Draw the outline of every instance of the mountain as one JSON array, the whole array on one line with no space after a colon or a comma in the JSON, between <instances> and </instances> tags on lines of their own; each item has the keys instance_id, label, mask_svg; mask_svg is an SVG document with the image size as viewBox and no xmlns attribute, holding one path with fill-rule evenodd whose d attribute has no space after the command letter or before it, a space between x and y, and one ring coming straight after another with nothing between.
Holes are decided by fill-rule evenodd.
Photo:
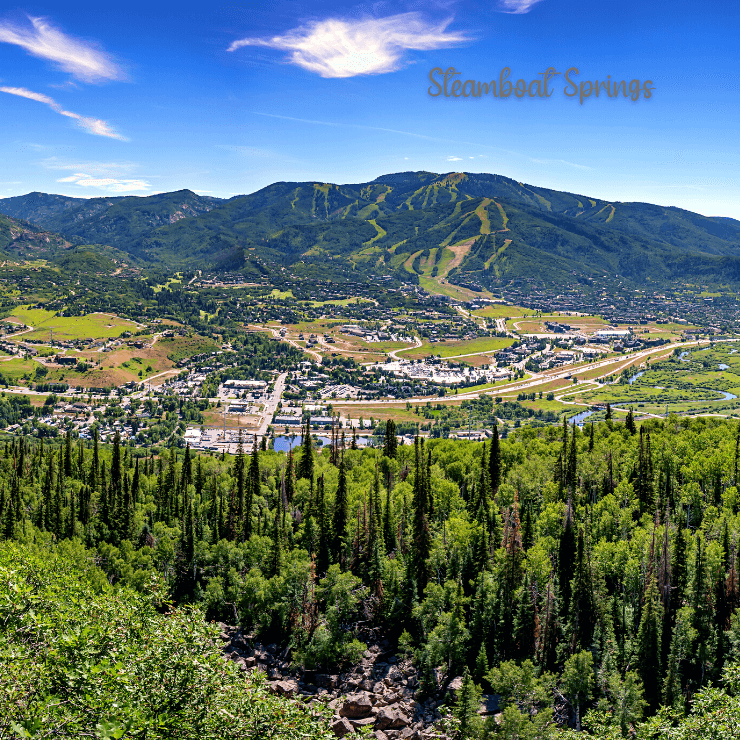
<instances>
[{"instance_id":1,"label":"mountain","mask_svg":"<svg viewBox=\"0 0 740 740\"><path fill-rule=\"evenodd\" d=\"M70 248L70 243L60 235L48 232L41 228L17 219L0 215L0 259L19 258L25 260L46 259L62 250Z\"/></svg>"},{"instance_id":2,"label":"mountain","mask_svg":"<svg viewBox=\"0 0 740 740\"><path fill-rule=\"evenodd\" d=\"M161 226L205 213L223 201L217 198L197 195L188 189L174 192L142 197L130 196L83 199L37 193L0 200L0 212L23 219L49 230L63 234L79 243L100 243L126 250L132 243Z\"/></svg>"},{"instance_id":3,"label":"mountain","mask_svg":"<svg viewBox=\"0 0 740 740\"><path fill-rule=\"evenodd\" d=\"M26 195L0 199L0 210L3 214L39 225L43 225L44 220L70 209L75 208L85 203L86 199L38 192L33 192Z\"/></svg>"},{"instance_id":4,"label":"mountain","mask_svg":"<svg viewBox=\"0 0 740 740\"><path fill-rule=\"evenodd\" d=\"M491 288L519 279L546 285L582 283L585 287L615 280L639 288L680 282L720 285L740 284L740 222L727 218L711 218L677 208L641 203L621 203L538 187L493 174L459 173L439 174L421 171L383 175L370 182L344 185L316 182L277 182L254 193L225 201L199 196L187 190L147 197L99 198L70 206L58 196L36 194L0 201L0 212L10 200L15 212L72 240L110 244L139 259L172 267L195 266L266 273L278 266L299 275L372 280L380 276L418 282L433 291L446 282L476 288Z\"/></svg>"}]
</instances>

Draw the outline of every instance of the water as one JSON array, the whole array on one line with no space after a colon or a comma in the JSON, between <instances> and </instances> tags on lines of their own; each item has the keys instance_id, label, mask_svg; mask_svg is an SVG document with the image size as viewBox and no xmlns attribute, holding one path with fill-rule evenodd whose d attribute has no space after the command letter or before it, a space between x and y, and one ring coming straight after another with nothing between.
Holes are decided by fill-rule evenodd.
<instances>
[{"instance_id":1,"label":"water","mask_svg":"<svg viewBox=\"0 0 740 740\"><path fill-rule=\"evenodd\" d=\"M732 400L737 398L737 396L731 393L724 391L716 391L724 396L724 400Z\"/></svg>"},{"instance_id":2,"label":"water","mask_svg":"<svg viewBox=\"0 0 740 740\"><path fill-rule=\"evenodd\" d=\"M726 364L720 362L718 366L720 370L726 370L730 369L730 366Z\"/></svg>"},{"instance_id":3,"label":"water","mask_svg":"<svg viewBox=\"0 0 740 740\"><path fill-rule=\"evenodd\" d=\"M295 435L292 441L289 435L281 435L275 437L274 447L275 451L287 453L291 448L291 443L294 450L302 444L302 435ZM325 446L330 445L331 441L330 437L321 435L317 437L313 435L315 446L321 448L322 445L316 445L316 438ZM363 448L367 446L367 438L357 436L357 446ZM348 434L345 433L345 444L347 448L351 445L351 432Z\"/></svg>"},{"instance_id":4,"label":"water","mask_svg":"<svg viewBox=\"0 0 740 740\"><path fill-rule=\"evenodd\" d=\"M293 439L288 435L276 436L274 446L275 451L287 453L292 447L294 449L298 447L302 444L302 435L296 435ZM317 438L325 445L330 444L330 437L320 436Z\"/></svg>"},{"instance_id":5,"label":"water","mask_svg":"<svg viewBox=\"0 0 740 740\"><path fill-rule=\"evenodd\" d=\"M683 351L679 356L679 360L682 362L686 362L689 361L684 358L688 357L691 354L690 351Z\"/></svg>"},{"instance_id":6,"label":"water","mask_svg":"<svg viewBox=\"0 0 740 740\"><path fill-rule=\"evenodd\" d=\"M641 371L636 374L628 379L628 381L630 385L634 383L637 379L643 375L645 371Z\"/></svg>"},{"instance_id":7,"label":"water","mask_svg":"<svg viewBox=\"0 0 740 740\"><path fill-rule=\"evenodd\" d=\"M581 412L574 416L567 421L571 424L575 423L577 426L582 427L584 420L595 413L594 411L590 410L585 411Z\"/></svg>"}]
</instances>

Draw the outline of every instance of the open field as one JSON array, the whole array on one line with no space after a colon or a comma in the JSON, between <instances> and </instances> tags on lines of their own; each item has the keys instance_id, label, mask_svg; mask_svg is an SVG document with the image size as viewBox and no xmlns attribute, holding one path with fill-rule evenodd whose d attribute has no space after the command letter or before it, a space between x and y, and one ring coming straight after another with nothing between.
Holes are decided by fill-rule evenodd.
<instances>
[{"instance_id":1,"label":"open field","mask_svg":"<svg viewBox=\"0 0 740 740\"><path fill-rule=\"evenodd\" d=\"M16 320L23 324L33 326L35 330L21 335L24 340L49 339L53 331L54 339L63 340L86 339L105 339L117 337L126 331L133 332L138 331L139 327L133 322L108 314L97 313L74 317L63 317L44 309L32 309L28 307L23 307L15 310L7 320Z\"/></svg>"},{"instance_id":2,"label":"open field","mask_svg":"<svg viewBox=\"0 0 740 740\"><path fill-rule=\"evenodd\" d=\"M506 304L496 304L484 308L473 311L473 315L485 318L507 318L532 316L536 313L534 310Z\"/></svg>"},{"instance_id":3,"label":"open field","mask_svg":"<svg viewBox=\"0 0 740 740\"><path fill-rule=\"evenodd\" d=\"M514 341L508 338L486 337L481 337L475 339L457 342L442 342L432 343L425 341L420 348L415 348L411 351L403 353L404 357L411 359L416 359L439 355L441 358L463 357L474 353L485 352L493 353L511 345Z\"/></svg>"}]
</instances>

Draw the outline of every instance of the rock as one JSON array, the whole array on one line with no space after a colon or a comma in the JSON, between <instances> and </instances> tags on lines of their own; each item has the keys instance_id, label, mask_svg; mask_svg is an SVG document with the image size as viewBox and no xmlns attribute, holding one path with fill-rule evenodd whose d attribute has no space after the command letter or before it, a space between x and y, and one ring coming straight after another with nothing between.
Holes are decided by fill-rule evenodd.
<instances>
[{"instance_id":1,"label":"rock","mask_svg":"<svg viewBox=\"0 0 740 740\"><path fill-rule=\"evenodd\" d=\"M353 732L353 728L349 721L346 718L342 717L332 723L331 727L337 737L343 737L349 733Z\"/></svg>"},{"instance_id":2,"label":"rock","mask_svg":"<svg viewBox=\"0 0 740 740\"><path fill-rule=\"evenodd\" d=\"M349 719L350 723L355 730L368 726L372 726L375 721L375 717L366 717L368 718L354 719Z\"/></svg>"},{"instance_id":3,"label":"rock","mask_svg":"<svg viewBox=\"0 0 740 740\"><path fill-rule=\"evenodd\" d=\"M382 730L393 729L391 730L401 729L407 727L410 723L408 716L401 711L392 707L382 707L379 711L376 717L376 729Z\"/></svg>"},{"instance_id":4,"label":"rock","mask_svg":"<svg viewBox=\"0 0 740 740\"><path fill-rule=\"evenodd\" d=\"M244 658L244 663L245 667L249 668L253 668L256 664L256 660L253 656L249 656L251 657Z\"/></svg>"},{"instance_id":5,"label":"rock","mask_svg":"<svg viewBox=\"0 0 740 740\"><path fill-rule=\"evenodd\" d=\"M367 693L364 692L348 696L339 712L340 716L352 718L361 718L366 717L371 713L372 707L372 701Z\"/></svg>"},{"instance_id":6,"label":"rock","mask_svg":"<svg viewBox=\"0 0 740 740\"><path fill-rule=\"evenodd\" d=\"M400 670L396 666L392 666L385 677L383 682L389 687L400 684L404 677Z\"/></svg>"},{"instance_id":7,"label":"rock","mask_svg":"<svg viewBox=\"0 0 740 740\"><path fill-rule=\"evenodd\" d=\"M457 700L457 693L462 689L463 679L461 676L457 676L450 681L448 685L448 690L452 695L451 699L453 702Z\"/></svg>"},{"instance_id":8,"label":"rock","mask_svg":"<svg viewBox=\"0 0 740 740\"><path fill-rule=\"evenodd\" d=\"M376 739L377 740L388 740L388 736L381 730L375 730L374 735Z\"/></svg>"},{"instance_id":9,"label":"rock","mask_svg":"<svg viewBox=\"0 0 740 740\"><path fill-rule=\"evenodd\" d=\"M321 674L317 674L315 678L315 682L317 686L327 689L332 689L336 688L339 682L339 677L336 675Z\"/></svg>"},{"instance_id":10,"label":"rock","mask_svg":"<svg viewBox=\"0 0 740 740\"><path fill-rule=\"evenodd\" d=\"M296 682L291 680L283 681L278 680L270 684L271 691L276 694L291 699L298 690L298 686Z\"/></svg>"}]
</instances>

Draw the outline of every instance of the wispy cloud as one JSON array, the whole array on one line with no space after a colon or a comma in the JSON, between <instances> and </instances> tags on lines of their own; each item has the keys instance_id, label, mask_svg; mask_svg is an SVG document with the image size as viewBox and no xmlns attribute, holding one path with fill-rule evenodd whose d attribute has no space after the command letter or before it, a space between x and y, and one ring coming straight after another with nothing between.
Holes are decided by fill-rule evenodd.
<instances>
[{"instance_id":1,"label":"wispy cloud","mask_svg":"<svg viewBox=\"0 0 740 740\"><path fill-rule=\"evenodd\" d=\"M521 14L529 12L530 9L543 0L498 0L498 11L514 14Z\"/></svg>"},{"instance_id":2,"label":"wispy cloud","mask_svg":"<svg viewBox=\"0 0 740 740\"><path fill-rule=\"evenodd\" d=\"M112 129L108 123L100 119L85 116L66 110L52 98L43 94L34 92L22 87L6 87L2 86L0 92L6 93L42 103L48 106L57 113L63 116L73 119L79 127L88 133L95 135L126 141L126 138Z\"/></svg>"},{"instance_id":3,"label":"wispy cloud","mask_svg":"<svg viewBox=\"0 0 740 740\"><path fill-rule=\"evenodd\" d=\"M146 191L152 187L150 183L144 180L133 179L101 178L96 178L83 173L77 173L57 180L57 182L64 183L73 183L79 187L88 188L96 188L111 193L120 193Z\"/></svg>"},{"instance_id":4,"label":"wispy cloud","mask_svg":"<svg viewBox=\"0 0 740 740\"><path fill-rule=\"evenodd\" d=\"M575 163L570 162L562 159L543 159L529 158L533 163L549 165L564 165L581 170L591 170L591 167Z\"/></svg>"},{"instance_id":5,"label":"wispy cloud","mask_svg":"<svg viewBox=\"0 0 740 740\"><path fill-rule=\"evenodd\" d=\"M267 150L240 145L226 145L218 144L214 146L218 149L221 149L247 156L265 157L271 155Z\"/></svg>"},{"instance_id":6,"label":"wispy cloud","mask_svg":"<svg viewBox=\"0 0 740 740\"><path fill-rule=\"evenodd\" d=\"M346 78L360 75L381 74L396 71L402 66L404 53L408 50L430 50L448 47L469 40L463 33L446 31L452 19L433 23L415 11L381 18L349 19L326 19L290 30L285 35L268 38L247 38L235 41L227 49L232 52L246 46L260 46L288 51L287 61L326 78Z\"/></svg>"},{"instance_id":7,"label":"wispy cloud","mask_svg":"<svg viewBox=\"0 0 740 740\"><path fill-rule=\"evenodd\" d=\"M123 80L127 77L124 71L109 54L101 50L96 44L69 36L53 26L47 19L29 17L30 26L23 27L8 21L0 21L0 41L20 46L33 56L51 61L64 71L85 82L101 82L107 80Z\"/></svg>"},{"instance_id":8,"label":"wispy cloud","mask_svg":"<svg viewBox=\"0 0 740 740\"><path fill-rule=\"evenodd\" d=\"M461 157L453 156L448 156L446 159L446 161L451 161L449 162L458 161L462 161L462 159Z\"/></svg>"},{"instance_id":9,"label":"wispy cloud","mask_svg":"<svg viewBox=\"0 0 740 740\"><path fill-rule=\"evenodd\" d=\"M87 172L95 173L95 177L120 177L126 174L134 172L139 166L137 163L128 161L118 162L81 161L77 160L68 160L55 156L44 158L38 163L46 169L61 171L67 171L80 173Z\"/></svg>"}]
</instances>

